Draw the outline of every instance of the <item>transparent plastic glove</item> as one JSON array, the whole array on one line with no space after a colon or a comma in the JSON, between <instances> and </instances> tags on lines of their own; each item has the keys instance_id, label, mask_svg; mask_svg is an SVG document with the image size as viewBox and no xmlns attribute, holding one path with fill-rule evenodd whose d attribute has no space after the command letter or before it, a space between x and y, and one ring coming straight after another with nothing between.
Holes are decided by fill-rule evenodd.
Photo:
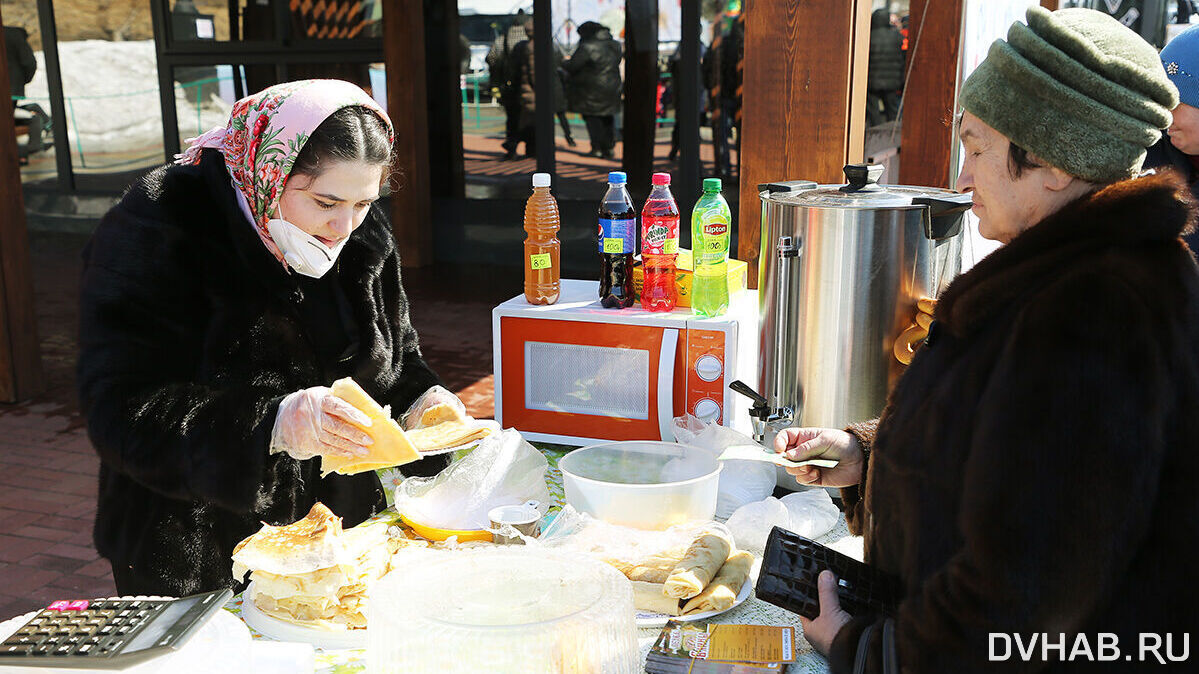
<instances>
[{"instance_id":1,"label":"transparent plastic glove","mask_svg":"<svg viewBox=\"0 0 1199 674\"><path fill-rule=\"evenodd\" d=\"M318 386L295 392L285 397L280 404L273 429L270 447L270 453L285 452L299 461L324 455L355 457L367 455L374 439L354 425L368 428L372 423L368 416L344 400L333 395L328 387Z\"/></svg>"},{"instance_id":2,"label":"transparent plastic glove","mask_svg":"<svg viewBox=\"0 0 1199 674\"><path fill-rule=\"evenodd\" d=\"M401 426L406 430L412 430L420 427L420 420L425 411L439 404L445 403L455 408L464 416L466 412L465 406L456 395L444 387L438 385L430 388L413 403L400 419Z\"/></svg>"}]
</instances>

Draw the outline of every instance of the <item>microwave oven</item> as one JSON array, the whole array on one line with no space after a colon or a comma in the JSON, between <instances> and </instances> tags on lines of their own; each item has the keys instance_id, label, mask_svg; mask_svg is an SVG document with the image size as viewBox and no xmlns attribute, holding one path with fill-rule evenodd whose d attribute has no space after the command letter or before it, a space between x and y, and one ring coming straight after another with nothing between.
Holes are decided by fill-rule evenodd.
<instances>
[{"instance_id":1,"label":"microwave oven","mask_svg":"<svg viewBox=\"0 0 1199 674\"><path fill-rule=\"evenodd\" d=\"M748 399L729 390L729 383L739 379L754 385L757 381L757 292L749 290L734 294L726 316L698 318L687 307L669 312L647 312L636 305L622 310L600 308L597 281L563 280L559 302L553 305L530 305L522 294L495 307L492 313L495 419L505 427L514 428L531 440L576 445L612 440L673 440L672 419L685 413L751 434Z\"/></svg>"}]
</instances>

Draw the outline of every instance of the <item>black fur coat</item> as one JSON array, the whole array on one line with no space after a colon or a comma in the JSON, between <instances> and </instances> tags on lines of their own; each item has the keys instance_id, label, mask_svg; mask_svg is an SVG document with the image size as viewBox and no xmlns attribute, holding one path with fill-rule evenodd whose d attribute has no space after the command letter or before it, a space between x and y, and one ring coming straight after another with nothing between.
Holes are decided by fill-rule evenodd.
<instances>
[{"instance_id":1,"label":"black fur coat","mask_svg":"<svg viewBox=\"0 0 1199 674\"><path fill-rule=\"evenodd\" d=\"M1171 174L1120 182L1072 203L1025 232L955 281L940 299L929 338L895 388L873 438L863 500L856 489L843 490L852 526L865 534L868 562L902 579L906 591L896 619L895 640L903 672L1066 671L1157 671L1161 664L1139 662L1139 633L1173 633L1175 655L1182 653L1182 634L1190 632L1192 664L1199 635L1199 496L1199 280L1194 259L1178 236L1194 217L1185 187ZM1065 654L1044 656L1039 638L1031 662L1022 662L1013 641L1009 661L988 663L990 633L1018 633L1026 645L1034 634L1065 635ZM851 672L861 636L874 617L858 617L837 634L830 655L833 672ZM1094 661L1100 632L1118 635L1121 660L1105 669ZM868 671L879 672L883 629L874 629L868 641ZM1080 633L1088 640L1094 657L1067 661Z\"/></svg>"},{"instance_id":2,"label":"black fur coat","mask_svg":"<svg viewBox=\"0 0 1199 674\"><path fill-rule=\"evenodd\" d=\"M300 309L303 278L287 273L267 250L239 208L220 153L206 149L198 166L163 166L136 183L100 223L84 254L78 373L79 394L91 441L102 460L95 538L97 550L112 561L119 591L179 595L233 585L230 555L235 544L265 523L285 524L303 517L315 501L323 501L351 527L384 507L381 485L374 473L320 478L319 459L300 461L267 451L279 401L289 393L351 375L372 396L398 413L439 380L421 358L400 276L400 263L388 223L377 206L350 237L335 268L358 347L343 359L323 358ZM446 465L440 457L409 464L405 473L428 474Z\"/></svg>"}]
</instances>

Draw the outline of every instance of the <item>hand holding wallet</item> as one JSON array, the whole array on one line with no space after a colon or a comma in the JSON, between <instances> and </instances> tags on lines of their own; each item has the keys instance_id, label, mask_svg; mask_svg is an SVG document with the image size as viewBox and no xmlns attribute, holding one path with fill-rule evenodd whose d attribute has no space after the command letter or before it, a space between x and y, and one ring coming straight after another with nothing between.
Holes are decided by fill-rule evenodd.
<instances>
[{"instance_id":1,"label":"hand holding wallet","mask_svg":"<svg viewBox=\"0 0 1199 674\"><path fill-rule=\"evenodd\" d=\"M811 619L815 619L820 612L817 578L822 570L829 569L838 577L838 594L842 608L852 615L858 616L871 613L893 616L902 595L902 588L898 578L881 572L847 556L785 529L774 527L768 539L756 589L756 597Z\"/></svg>"}]
</instances>

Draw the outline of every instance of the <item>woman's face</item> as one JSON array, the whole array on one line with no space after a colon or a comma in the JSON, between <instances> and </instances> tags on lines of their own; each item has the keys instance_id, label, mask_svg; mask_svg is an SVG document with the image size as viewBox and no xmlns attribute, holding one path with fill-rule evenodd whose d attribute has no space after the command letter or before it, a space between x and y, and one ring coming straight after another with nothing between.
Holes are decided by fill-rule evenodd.
<instances>
[{"instance_id":1,"label":"woman's face","mask_svg":"<svg viewBox=\"0 0 1199 674\"><path fill-rule=\"evenodd\" d=\"M1172 112L1173 120L1167 131L1172 145L1185 154L1190 155L1199 155L1199 109L1181 102Z\"/></svg>"},{"instance_id":2,"label":"woman's face","mask_svg":"<svg viewBox=\"0 0 1199 674\"><path fill-rule=\"evenodd\" d=\"M1009 166L1009 139L970 113L964 112L959 127L959 136L965 151L965 160L956 184L958 192L971 192L973 197L973 211L978 218L980 234L986 238L1006 243L1065 204L1078 190L1066 189L1073 183L1081 183L1058 169L1050 167L1025 168L1019 178L1014 177ZM1030 160L1041 163L1030 155Z\"/></svg>"},{"instance_id":3,"label":"woman's face","mask_svg":"<svg viewBox=\"0 0 1199 674\"><path fill-rule=\"evenodd\" d=\"M378 199L384 167L363 162L336 161L328 164L319 176L293 175L286 181L279 208L281 217L331 247L347 237L363 222L372 203Z\"/></svg>"}]
</instances>

